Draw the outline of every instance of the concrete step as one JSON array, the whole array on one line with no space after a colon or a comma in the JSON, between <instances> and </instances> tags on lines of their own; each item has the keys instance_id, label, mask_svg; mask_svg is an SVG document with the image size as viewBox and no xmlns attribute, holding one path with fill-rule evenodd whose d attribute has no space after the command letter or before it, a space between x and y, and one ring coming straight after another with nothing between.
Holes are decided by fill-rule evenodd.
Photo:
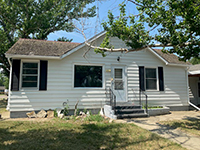
<instances>
[{"instance_id":1,"label":"concrete step","mask_svg":"<svg viewBox=\"0 0 200 150\"><path fill-rule=\"evenodd\" d=\"M141 109L142 107L141 106L131 105L116 105L115 109Z\"/></svg>"},{"instance_id":2,"label":"concrete step","mask_svg":"<svg viewBox=\"0 0 200 150\"><path fill-rule=\"evenodd\" d=\"M140 113L144 113L144 110L142 109L118 109L115 111L117 116L117 114L133 114Z\"/></svg>"},{"instance_id":3,"label":"concrete step","mask_svg":"<svg viewBox=\"0 0 200 150\"><path fill-rule=\"evenodd\" d=\"M130 118L137 118L148 117L148 114L144 113L137 113L133 114L119 114L117 115L117 119L121 119Z\"/></svg>"}]
</instances>

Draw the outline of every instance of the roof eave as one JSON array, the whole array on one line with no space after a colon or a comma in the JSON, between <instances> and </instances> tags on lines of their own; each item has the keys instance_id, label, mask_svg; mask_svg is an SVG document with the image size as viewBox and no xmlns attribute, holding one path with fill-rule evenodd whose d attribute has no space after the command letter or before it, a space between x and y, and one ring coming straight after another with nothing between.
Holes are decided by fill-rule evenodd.
<instances>
[{"instance_id":1,"label":"roof eave","mask_svg":"<svg viewBox=\"0 0 200 150\"><path fill-rule=\"evenodd\" d=\"M157 53L151 48L149 46L148 48L150 51L151 52L155 55L162 61L167 65L170 63L167 61Z\"/></svg>"},{"instance_id":2,"label":"roof eave","mask_svg":"<svg viewBox=\"0 0 200 150\"><path fill-rule=\"evenodd\" d=\"M61 59L61 57L59 56L47 56L33 55L26 55L12 54L6 54L4 55L8 58L19 59L24 59L22 58L27 59Z\"/></svg>"},{"instance_id":3,"label":"roof eave","mask_svg":"<svg viewBox=\"0 0 200 150\"><path fill-rule=\"evenodd\" d=\"M191 75L195 75L200 74L200 70L196 71L190 71L188 72L190 76Z\"/></svg>"},{"instance_id":4,"label":"roof eave","mask_svg":"<svg viewBox=\"0 0 200 150\"><path fill-rule=\"evenodd\" d=\"M153 48L148 47L149 50L154 54L167 65L172 66L178 66L185 67L189 67L192 65L186 64L181 64L175 63L171 63L167 61L161 56L152 49Z\"/></svg>"},{"instance_id":5,"label":"roof eave","mask_svg":"<svg viewBox=\"0 0 200 150\"><path fill-rule=\"evenodd\" d=\"M172 63L168 63L169 66L175 66L188 67L192 66L193 65L186 64L182 64Z\"/></svg>"},{"instance_id":6,"label":"roof eave","mask_svg":"<svg viewBox=\"0 0 200 150\"><path fill-rule=\"evenodd\" d=\"M83 42L83 43L76 47L72 49L68 52L64 54L60 57L62 59L73 53L82 48L87 45ZM88 40L90 42L92 42L105 34L106 34L106 31L101 32L99 35L98 35Z\"/></svg>"}]
</instances>

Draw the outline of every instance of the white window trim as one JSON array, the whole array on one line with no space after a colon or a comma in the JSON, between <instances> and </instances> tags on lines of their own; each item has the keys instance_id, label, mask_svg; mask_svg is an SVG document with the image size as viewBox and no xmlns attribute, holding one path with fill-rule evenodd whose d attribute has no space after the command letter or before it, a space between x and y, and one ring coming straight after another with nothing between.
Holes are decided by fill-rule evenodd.
<instances>
[{"instance_id":1,"label":"white window trim","mask_svg":"<svg viewBox=\"0 0 200 150\"><path fill-rule=\"evenodd\" d=\"M102 64L93 64L79 63L75 63L73 64L72 73L72 89L91 89L89 90L94 89L105 89L105 66ZM74 78L75 72L75 65L84 66L101 66L102 68L102 87L76 87L74 86L75 76Z\"/></svg>"},{"instance_id":2,"label":"white window trim","mask_svg":"<svg viewBox=\"0 0 200 150\"><path fill-rule=\"evenodd\" d=\"M40 75L40 61L38 60L23 60L22 58L20 66L20 84L19 82L20 85L19 86L22 91L25 90L39 90L39 81L40 77L39 79ZM22 87L22 75L23 67L23 63L38 63L38 74L37 83L37 87Z\"/></svg>"},{"instance_id":3,"label":"white window trim","mask_svg":"<svg viewBox=\"0 0 200 150\"><path fill-rule=\"evenodd\" d=\"M159 83L158 79L159 81L158 76L158 67L143 67L145 68L144 72L145 82L145 90L148 91L159 91ZM146 89L146 69L156 69L156 89Z\"/></svg>"}]
</instances>

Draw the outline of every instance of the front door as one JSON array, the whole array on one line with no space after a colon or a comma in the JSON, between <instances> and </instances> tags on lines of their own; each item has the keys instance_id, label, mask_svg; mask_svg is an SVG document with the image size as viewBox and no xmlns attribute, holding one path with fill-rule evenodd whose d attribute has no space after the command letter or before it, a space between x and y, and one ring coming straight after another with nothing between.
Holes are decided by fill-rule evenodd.
<instances>
[{"instance_id":1,"label":"front door","mask_svg":"<svg viewBox=\"0 0 200 150\"><path fill-rule=\"evenodd\" d=\"M116 96L116 100L117 102L121 102L126 101L126 94L125 79L125 71L124 67L113 67L112 71L113 73L112 72L113 78L113 86L112 84L113 88L112 86L113 91Z\"/></svg>"}]
</instances>

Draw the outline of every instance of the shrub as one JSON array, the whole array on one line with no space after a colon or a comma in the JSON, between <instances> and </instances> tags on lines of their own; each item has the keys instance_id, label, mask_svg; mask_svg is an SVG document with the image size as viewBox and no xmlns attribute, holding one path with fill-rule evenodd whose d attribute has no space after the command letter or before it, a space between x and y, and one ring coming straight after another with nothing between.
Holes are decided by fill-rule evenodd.
<instances>
[{"instance_id":1,"label":"shrub","mask_svg":"<svg viewBox=\"0 0 200 150\"><path fill-rule=\"evenodd\" d=\"M58 117L57 109L55 109L54 112L54 117Z\"/></svg>"},{"instance_id":2,"label":"shrub","mask_svg":"<svg viewBox=\"0 0 200 150\"><path fill-rule=\"evenodd\" d=\"M88 121L95 121L100 122L104 120L103 117L98 114L99 115L92 115L88 116L83 120Z\"/></svg>"},{"instance_id":3,"label":"shrub","mask_svg":"<svg viewBox=\"0 0 200 150\"><path fill-rule=\"evenodd\" d=\"M65 117L66 116L67 116L69 112L69 106L67 104L64 109L64 113L63 111Z\"/></svg>"}]
</instances>

